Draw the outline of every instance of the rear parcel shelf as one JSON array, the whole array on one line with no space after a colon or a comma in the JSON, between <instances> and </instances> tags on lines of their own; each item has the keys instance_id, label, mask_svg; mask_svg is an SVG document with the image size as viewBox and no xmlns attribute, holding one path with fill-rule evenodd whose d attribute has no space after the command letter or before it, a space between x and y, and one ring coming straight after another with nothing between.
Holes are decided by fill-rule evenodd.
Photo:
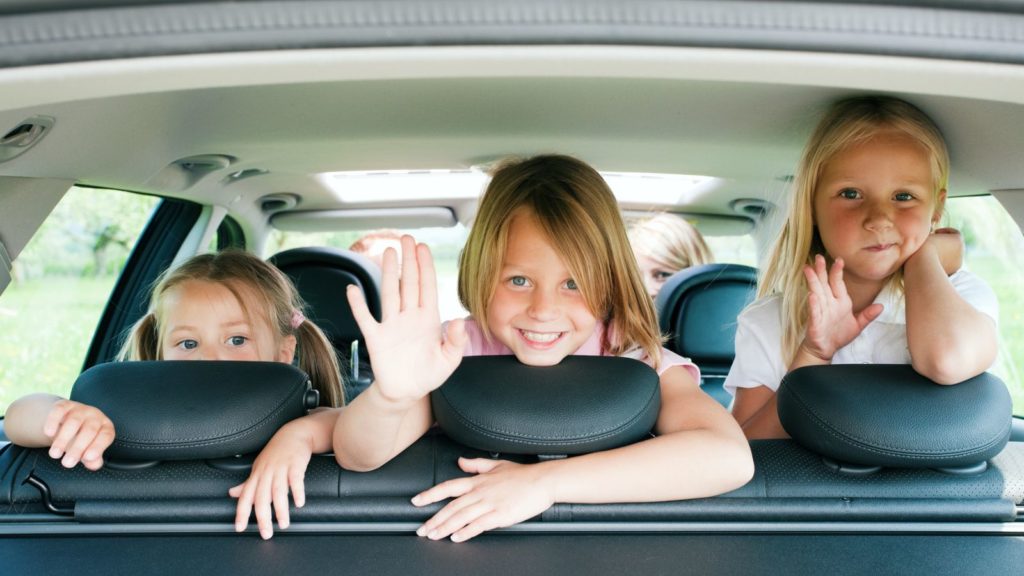
<instances>
[{"instance_id":1,"label":"rear parcel shelf","mask_svg":"<svg viewBox=\"0 0 1024 576\"><path fill-rule=\"evenodd\" d=\"M986 472L970 476L953 475L929 469L886 469L866 477L850 476L827 468L819 457L786 439L751 443L757 465L754 479L744 487L714 498L654 503L606 504L557 504L533 521L593 523L597 522L820 521L982 522L1007 522L1015 520L1016 506L1024 501L1024 443L1010 443L1003 452L992 459ZM66 470L40 450L14 449L19 456L4 463L17 463L19 469L3 471L3 494L13 494L15 499L0 503L0 523L22 512L41 512L41 492L23 482L30 472L50 486L56 505L73 510L73 521L84 523L232 522L235 501L227 496L227 489L244 479L248 471L225 472L210 468L206 462L167 462L146 471L111 470L94 473L80 469ZM307 505L290 513L294 522L423 522L442 505L418 508L409 503L411 496L440 481L461 476L456 464L458 456L480 457L486 455L455 443L438 432L421 439L389 464L373 472L359 473L341 470L330 456L314 457L306 477Z\"/></svg>"}]
</instances>

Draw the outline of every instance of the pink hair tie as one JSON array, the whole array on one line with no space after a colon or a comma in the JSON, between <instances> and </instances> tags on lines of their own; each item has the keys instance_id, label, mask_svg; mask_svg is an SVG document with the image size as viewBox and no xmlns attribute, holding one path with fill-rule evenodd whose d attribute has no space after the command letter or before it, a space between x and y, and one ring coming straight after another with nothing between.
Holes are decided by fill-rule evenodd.
<instances>
[{"instance_id":1,"label":"pink hair tie","mask_svg":"<svg viewBox=\"0 0 1024 576\"><path fill-rule=\"evenodd\" d=\"M296 329L307 319L301 311L297 309L293 309L291 320L291 325L292 329Z\"/></svg>"}]
</instances>

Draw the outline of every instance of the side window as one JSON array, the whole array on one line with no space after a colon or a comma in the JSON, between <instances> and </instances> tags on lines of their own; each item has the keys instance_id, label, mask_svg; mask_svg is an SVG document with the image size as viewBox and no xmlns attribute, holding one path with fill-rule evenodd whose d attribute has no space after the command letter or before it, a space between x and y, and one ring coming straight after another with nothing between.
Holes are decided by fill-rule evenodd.
<instances>
[{"instance_id":1,"label":"side window","mask_svg":"<svg viewBox=\"0 0 1024 576\"><path fill-rule=\"evenodd\" d=\"M1024 237L1017 225L997 200L990 196L948 198L946 205L946 216L942 224L961 230L965 244L965 265L968 270L984 279L993 289L999 301L1000 313L999 323L1000 350L997 362L991 371L1002 379L1010 389L1015 415L1024 415L1024 383L1018 367L1024 365L1024 302L1017 295L1024 280Z\"/></svg>"},{"instance_id":2,"label":"side window","mask_svg":"<svg viewBox=\"0 0 1024 576\"><path fill-rule=\"evenodd\" d=\"M109 190L74 187L68 191L14 263L12 282L0 296L0 414L16 398L31 392L45 392L66 396L80 370L94 330L118 275L149 217L159 202L158 198Z\"/></svg>"}]
</instances>

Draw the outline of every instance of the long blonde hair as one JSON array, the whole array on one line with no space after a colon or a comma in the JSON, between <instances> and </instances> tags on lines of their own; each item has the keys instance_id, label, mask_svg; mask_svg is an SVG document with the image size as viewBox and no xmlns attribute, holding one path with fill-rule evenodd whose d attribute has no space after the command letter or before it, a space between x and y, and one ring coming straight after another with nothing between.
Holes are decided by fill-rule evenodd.
<instances>
[{"instance_id":1,"label":"long blonde hair","mask_svg":"<svg viewBox=\"0 0 1024 576\"><path fill-rule=\"evenodd\" d=\"M594 169L578 159L560 155L541 155L532 158L508 160L497 168L482 198L475 221L460 257L459 296L463 305L479 323L486 338L491 338L487 322L487 308L496 288L506 249L510 224L515 214L527 209L532 214L576 282L589 309L606 327L601 346L606 353L618 355L638 347L644 350L656 364L660 360L661 340L655 310L642 281L615 198L605 181Z\"/></svg>"},{"instance_id":2,"label":"long blonde hair","mask_svg":"<svg viewBox=\"0 0 1024 576\"><path fill-rule=\"evenodd\" d=\"M334 407L344 404L339 365L335 351L322 331L309 319L301 319L297 326L293 326L304 305L293 284L280 270L252 254L239 250L226 250L221 252L197 255L175 268L165 271L157 280L151 294L148 311L131 329L118 355L118 360L162 360L162 326L164 322L161 301L167 291L188 281L204 281L222 285L232 292L246 314L255 313L275 331L278 338L295 335L297 344L298 367L308 375L313 385L321 393L321 404Z\"/></svg>"},{"instance_id":3,"label":"long blonde hair","mask_svg":"<svg viewBox=\"0 0 1024 576\"><path fill-rule=\"evenodd\" d=\"M931 165L935 199L947 187L949 172L949 157L945 142L939 129L925 113L908 102L889 96L863 96L840 100L833 105L819 123L804 148L793 182L793 196L782 232L773 247L759 284L758 298L781 295L782 352L787 364L794 357L806 329L807 319L806 305L808 294L802 271L805 265L812 265L815 254L827 254L818 234L814 220L814 194L825 165L838 154L852 146L865 142L882 133L897 133L912 139L927 151ZM902 276L898 273L892 277L890 286L901 290Z\"/></svg>"},{"instance_id":4,"label":"long blonde hair","mask_svg":"<svg viewBox=\"0 0 1024 576\"><path fill-rule=\"evenodd\" d=\"M662 213L635 223L629 229L628 234L632 247L637 254L642 254L649 258L659 266L669 271L676 272L692 266L713 263L713 256L703 237L695 227L683 218L670 213Z\"/></svg>"}]
</instances>

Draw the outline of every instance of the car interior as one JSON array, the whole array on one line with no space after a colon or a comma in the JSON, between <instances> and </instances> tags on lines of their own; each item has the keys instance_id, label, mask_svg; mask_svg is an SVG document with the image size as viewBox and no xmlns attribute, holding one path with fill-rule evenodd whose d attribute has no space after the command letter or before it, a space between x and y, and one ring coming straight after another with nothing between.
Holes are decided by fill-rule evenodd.
<instances>
[{"instance_id":1,"label":"car interior","mask_svg":"<svg viewBox=\"0 0 1024 576\"><path fill-rule=\"evenodd\" d=\"M896 95L922 108L942 127L952 154L951 198L994 197L1018 224L1024 221L1024 17L1015 5L997 13L974 13L955 2L893 9L874 3L826 3L820 26L838 35L830 45L818 29L784 39L766 27L756 41L730 41L669 18L684 41L663 40L659 26L641 21L623 41L596 41L594 29L479 20L473 29L456 17L419 28L374 3L263 2L170 4L142 9L125 4L87 11L68 2L52 11L0 16L0 165L0 294L13 280L13 263L69 188L102 189L159 199L110 294L69 397L100 407L117 422L118 437L102 470L65 469L44 450L12 445L0 434L0 571L25 574L75 561L82 575L132 570L147 558L157 558L162 572L325 570L342 566L379 573L648 571L740 572L761 566L796 572L1004 571L1024 557L1024 420L1015 417L1008 387L990 372L953 387L935 386L906 366L850 365L797 370L787 376L779 392L779 415L792 439L751 441L756 473L747 485L719 497L658 503L556 504L539 517L461 545L427 542L412 535L441 505L416 508L408 500L426 487L461 475L460 455L532 462L622 446L648 436L658 412L657 376L629 359L571 357L556 367L536 370L499 356L467 359L431 400L438 425L394 460L372 472L348 472L329 454L314 455L305 478L307 504L291 511L293 525L268 542L232 530L236 502L226 492L247 478L254 456L282 424L318 406L307 377L291 366L241 362L113 362L122 335L145 311L148 290L161 271L205 250L232 247L258 253L289 275L342 359L349 400L373 382L373 368L344 295L347 285L360 286L375 317L380 315L380 268L363 255L333 246L275 247L274 234L471 227L480 191L414 184L413 177L441 173L482 178L500 158L559 151L581 158L608 176L703 175L668 194L618 198L625 219L666 211L688 218L707 237L750 237L760 257L776 237L799 152L821 112L840 97L873 93ZM758 267L720 261L675 273L655 301L667 347L700 365L704 390L728 407L722 384L732 362L737 314L755 298ZM899 32L922 14L970 30L989 25L992 38L951 33L943 51L908 39ZM723 34L743 30L741 11L759 3L680 3L708 18L723 10ZM843 18L855 14L888 25L843 46ZM357 194L356 181L409 178L405 195ZM471 9L455 1L420 16L428 21L447 9L471 21ZM155 40L129 44L158 12ZM32 51L32 41L49 26L53 26L50 48ZM624 14L653 14L652 2L640 2ZM878 37L889 40L889 51L866 48ZM349 33L340 41L324 32L341 27ZM497 30L499 41L474 40Z\"/></svg>"}]
</instances>

